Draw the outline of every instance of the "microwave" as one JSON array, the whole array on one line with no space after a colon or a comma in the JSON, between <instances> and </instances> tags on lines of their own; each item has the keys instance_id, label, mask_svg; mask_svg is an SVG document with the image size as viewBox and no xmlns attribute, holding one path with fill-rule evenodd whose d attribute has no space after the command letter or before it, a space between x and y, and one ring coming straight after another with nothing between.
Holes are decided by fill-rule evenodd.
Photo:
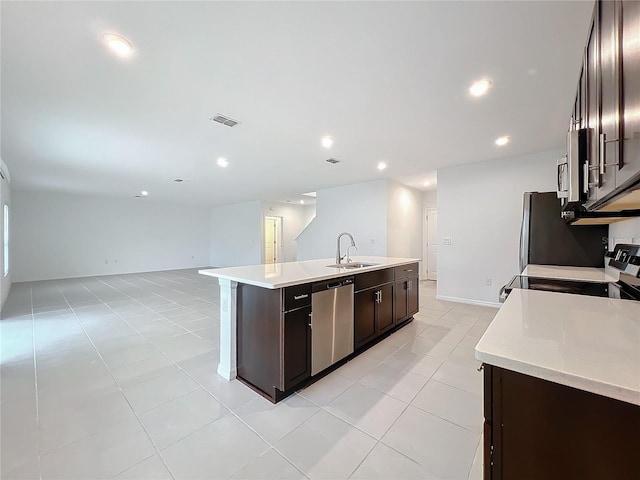
<instances>
[{"instance_id":1,"label":"microwave","mask_svg":"<svg viewBox=\"0 0 640 480\"><path fill-rule=\"evenodd\" d=\"M566 156L558 159L557 166L557 196L560 200L563 210L569 210L580 206L586 201L588 194L590 173L588 157L589 139L591 129L584 128L567 132Z\"/></svg>"}]
</instances>

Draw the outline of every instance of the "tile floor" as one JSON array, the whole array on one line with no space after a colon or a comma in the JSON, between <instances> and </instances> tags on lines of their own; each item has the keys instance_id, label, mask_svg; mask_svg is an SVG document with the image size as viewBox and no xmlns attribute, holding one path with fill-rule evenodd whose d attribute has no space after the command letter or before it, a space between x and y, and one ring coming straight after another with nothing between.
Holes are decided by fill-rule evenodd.
<instances>
[{"instance_id":1,"label":"tile floor","mask_svg":"<svg viewBox=\"0 0 640 480\"><path fill-rule=\"evenodd\" d=\"M480 479L481 475L482 377L473 353L474 346L496 313L495 309L436 301L434 282L421 282L421 309L413 322L333 373L275 406L237 381L228 382L216 375L219 295L216 279L199 275L195 270L172 271L14 284L0 320L1 402L0 470L2 479L305 479Z\"/></svg>"}]
</instances>

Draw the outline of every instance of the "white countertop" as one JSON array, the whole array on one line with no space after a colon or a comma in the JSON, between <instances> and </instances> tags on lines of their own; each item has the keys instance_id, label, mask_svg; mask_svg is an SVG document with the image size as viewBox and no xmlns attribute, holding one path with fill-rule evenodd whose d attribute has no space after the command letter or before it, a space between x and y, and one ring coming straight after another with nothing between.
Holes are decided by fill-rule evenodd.
<instances>
[{"instance_id":1,"label":"white countertop","mask_svg":"<svg viewBox=\"0 0 640 480\"><path fill-rule=\"evenodd\" d=\"M416 262L420 259L412 258L384 257L367 257L360 256L351 258L353 262L370 263L375 263L375 266L352 269L329 267L335 263L335 258L327 259L280 263L200 270L199 273L206 275L271 289L275 289L294 285L367 272Z\"/></svg>"},{"instance_id":2,"label":"white countertop","mask_svg":"<svg viewBox=\"0 0 640 480\"><path fill-rule=\"evenodd\" d=\"M522 273L522 275L534 277L550 278L570 280L597 282L615 282L619 279L606 273L604 268L579 267L565 266L537 265L528 265Z\"/></svg>"},{"instance_id":3,"label":"white countertop","mask_svg":"<svg viewBox=\"0 0 640 480\"><path fill-rule=\"evenodd\" d=\"M476 358L488 364L635 404L640 406L640 302L629 300L585 296L543 291L514 289L476 346Z\"/></svg>"}]
</instances>

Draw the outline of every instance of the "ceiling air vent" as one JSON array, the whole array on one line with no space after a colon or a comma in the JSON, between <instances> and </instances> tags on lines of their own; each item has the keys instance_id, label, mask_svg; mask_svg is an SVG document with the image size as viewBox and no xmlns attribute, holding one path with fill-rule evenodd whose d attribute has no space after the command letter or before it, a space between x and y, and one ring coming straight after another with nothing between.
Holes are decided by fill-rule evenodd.
<instances>
[{"instance_id":1,"label":"ceiling air vent","mask_svg":"<svg viewBox=\"0 0 640 480\"><path fill-rule=\"evenodd\" d=\"M212 121L225 125L229 127L233 127L237 125L242 122L234 120L226 116L222 115L218 113L214 117L210 117Z\"/></svg>"},{"instance_id":2,"label":"ceiling air vent","mask_svg":"<svg viewBox=\"0 0 640 480\"><path fill-rule=\"evenodd\" d=\"M340 160L339 160L335 158L330 158L325 161L331 164L335 164L340 163Z\"/></svg>"}]
</instances>

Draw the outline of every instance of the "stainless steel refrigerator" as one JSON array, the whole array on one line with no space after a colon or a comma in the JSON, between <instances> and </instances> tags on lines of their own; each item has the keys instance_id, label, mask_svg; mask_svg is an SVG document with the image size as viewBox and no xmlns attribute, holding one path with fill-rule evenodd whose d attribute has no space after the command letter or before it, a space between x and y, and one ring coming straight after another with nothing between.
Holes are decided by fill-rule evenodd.
<instances>
[{"instance_id":1,"label":"stainless steel refrigerator","mask_svg":"<svg viewBox=\"0 0 640 480\"><path fill-rule=\"evenodd\" d=\"M520 243L520 272L529 264L578 266L587 267L604 267L604 258L607 246L608 225L583 225L579 226L567 224L561 217L561 207L556 192L524 192L523 214Z\"/></svg>"}]
</instances>

